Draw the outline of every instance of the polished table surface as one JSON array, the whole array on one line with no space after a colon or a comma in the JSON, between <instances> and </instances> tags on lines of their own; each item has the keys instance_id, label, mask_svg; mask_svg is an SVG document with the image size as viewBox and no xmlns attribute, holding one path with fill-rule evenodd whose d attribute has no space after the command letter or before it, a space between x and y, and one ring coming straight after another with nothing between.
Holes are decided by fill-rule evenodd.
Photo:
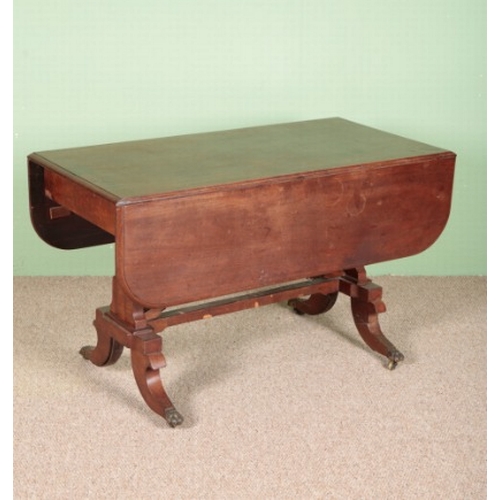
<instances>
[{"instance_id":1,"label":"polished table surface","mask_svg":"<svg viewBox=\"0 0 500 500\"><path fill-rule=\"evenodd\" d=\"M158 332L170 325L285 300L300 314L318 314L331 309L339 291L350 296L356 327L368 345L388 358L391 369L404 357L382 334L376 317L386 309L381 299L381 289L366 278L365 265L413 255L431 246L444 229L450 212L455 153L338 118L332 118L249 128L33 153L29 156L30 206L34 228L43 240L57 248L70 249L115 242L115 272L111 305L97 310L95 324L98 336L97 346L82 348L82 355L99 366L116 362L125 346L131 349L134 375L146 403L173 426L183 421L161 385L159 369L165 365Z\"/></svg>"},{"instance_id":2,"label":"polished table surface","mask_svg":"<svg viewBox=\"0 0 500 500\"><path fill-rule=\"evenodd\" d=\"M444 153L441 149L339 118L327 119L181 136L58 150L36 153L37 158L104 191L113 200L168 193L217 185L329 169L334 169Z\"/></svg>"}]
</instances>

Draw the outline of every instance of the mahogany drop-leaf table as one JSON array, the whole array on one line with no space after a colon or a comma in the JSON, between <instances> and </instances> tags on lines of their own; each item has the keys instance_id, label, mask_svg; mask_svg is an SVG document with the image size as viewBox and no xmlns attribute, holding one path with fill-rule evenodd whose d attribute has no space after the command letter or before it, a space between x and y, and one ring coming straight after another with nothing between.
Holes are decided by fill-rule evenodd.
<instances>
[{"instance_id":1,"label":"mahogany drop-leaf table","mask_svg":"<svg viewBox=\"0 0 500 500\"><path fill-rule=\"evenodd\" d=\"M404 357L379 329L378 314L385 311L381 288L366 276L365 265L411 256L428 248L444 230L450 211L455 153L337 118L332 118L216 132L33 153L28 158L31 219L36 232L46 243L62 249L74 249L115 242L115 267L111 305L97 309L94 323L97 333L96 347L82 347L81 355L99 367L117 362L125 346L131 350L131 363L137 385L147 405L174 427L184 421L164 389L159 370L166 366L160 332L169 326L284 300L299 314L321 314L332 308L339 292L350 296L355 326L368 346L388 359L388 368L394 368Z\"/></svg>"}]
</instances>

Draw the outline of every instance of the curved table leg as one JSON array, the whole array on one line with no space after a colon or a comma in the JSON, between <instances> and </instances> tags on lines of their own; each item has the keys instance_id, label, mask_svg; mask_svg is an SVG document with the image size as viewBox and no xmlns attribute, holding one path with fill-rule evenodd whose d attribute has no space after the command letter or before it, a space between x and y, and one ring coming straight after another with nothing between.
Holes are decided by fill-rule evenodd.
<instances>
[{"instance_id":1,"label":"curved table leg","mask_svg":"<svg viewBox=\"0 0 500 500\"><path fill-rule=\"evenodd\" d=\"M354 321L358 331L363 340L370 348L388 358L389 362L387 366L390 370L394 369L398 363L404 360L404 356L383 334L378 321L378 314L386 311L386 307L382 299L382 288L367 278L364 268L347 270L345 279L341 285L341 291L351 296L351 308Z\"/></svg>"},{"instance_id":2,"label":"curved table leg","mask_svg":"<svg viewBox=\"0 0 500 500\"><path fill-rule=\"evenodd\" d=\"M99 366L110 365L117 361L122 353L124 346L130 348L133 373L140 392L148 406L155 412L165 419L172 428L183 422L183 418L177 411L170 400L162 385L160 374L160 369L166 366L165 358L162 353L162 339L149 325L141 328L123 323L106 307L97 310L96 319L94 323L97 331L98 341L96 347L88 346L83 347L80 352L84 358Z\"/></svg>"},{"instance_id":3,"label":"curved table leg","mask_svg":"<svg viewBox=\"0 0 500 500\"><path fill-rule=\"evenodd\" d=\"M404 356L383 334L378 321L378 312L385 312L385 305L383 310L376 304L372 302L366 302L357 298L351 298L351 308L354 321L358 331L363 340L370 348L388 358L388 363L387 368L391 370L397 367L397 363L404 361Z\"/></svg>"},{"instance_id":4,"label":"curved table leg","mask_svg":"<svg viewBox=\"0 0 500 500\"><path fill-rule=\"evenodd\" d=\"M325 294L317 293L312 295L306 299L295 298L288 301L288 305L292 307L297 314L302 315L306 314L309 315L317 315L326 312L332 308L336 301L339 292L333 292L335 293Z\"/></svg>"},{"instance_id":5,"label":"curved table leg","mask_svg":"<svg viewBox=\"0 0 500 500\"><path fill-rule=\"evenodd\" d=\"M140 392L148 406L155 412L166 419L167 423L172 427L175 427L183 422L183 417L175 408L164 389L162 383L160 376L160 369L166 366L165 358L161 352L162 346L162 341L161 337L154 333L152 329L146 330L134 333L131 349L131 360L134 376Z\"/></svg>"},{"instance_id":6,"label":"curved table leg","mask_svg":"<svg viewBox=\"0 0 500 500\"><path fill-rule=\"evenodd\" d=\"M123 351L123 345L110 335L103 320L103 314L101 310L97 310L96 317L94 324L97 334L97 342L96 346L85 346L80 349L80 353L85 359L89 360L94 364L98 366L104 366L114 364L120 357Z\"/></svg>"}]
</instances>

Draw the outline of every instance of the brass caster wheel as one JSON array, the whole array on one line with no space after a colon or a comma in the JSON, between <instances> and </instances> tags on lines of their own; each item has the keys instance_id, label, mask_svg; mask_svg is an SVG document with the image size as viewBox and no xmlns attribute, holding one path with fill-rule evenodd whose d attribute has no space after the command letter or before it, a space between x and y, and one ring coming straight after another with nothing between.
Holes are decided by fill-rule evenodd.
<instances>
[{"instance_id":1,"label":"brass caster wheel","mask_svg":"<svg viewBox=\"0 0 500 500\"><path fill-rule=\"evenodd\" d=\"M173 428L181 424L182 424L183 420L184 420L181 414L174 408L170 408L166 410L165 411L165 418L169 426Z\"/></svg>"}]
</instances>

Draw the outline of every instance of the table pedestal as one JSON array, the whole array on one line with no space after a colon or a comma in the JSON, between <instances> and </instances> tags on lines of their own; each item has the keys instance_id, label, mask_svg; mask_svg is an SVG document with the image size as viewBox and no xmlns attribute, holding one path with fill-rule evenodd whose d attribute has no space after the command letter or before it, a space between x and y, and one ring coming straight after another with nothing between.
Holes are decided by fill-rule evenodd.
<instances>
[{"instance_id":1,"label":"table pedestal","mask_svg":"<svg viewBox=\"0 0 500 500\"><path fill-rule=\"evenodd\" d=\"M315 315L327 312L332 308L340 291L350 297L353 318L359 334L368 346L388 359L388 368L392 370L404 359L404 355L382 334L377 315L385 311L385 305L382 299L382 288L367 278L364 268L357 268L276 287L227 297L204 303L167 310L148 309L132 301L120 288L117 280L113 279L113 293L111 306L97 309L94 323L97 333L97 343L95 347L85 345L80 352L83 357L98 366L111 365L119 359L125 346L131 350L131 362L134 376L140 392L148 406L156 413L164 418L172 428L183 422L183 417L176 409L163 386L159 370L167 365L162 350L162 337L158 334L168 326L211 317L248 308L257 307L286 300L297 314Z\"/></svg>"}]
</instances>

